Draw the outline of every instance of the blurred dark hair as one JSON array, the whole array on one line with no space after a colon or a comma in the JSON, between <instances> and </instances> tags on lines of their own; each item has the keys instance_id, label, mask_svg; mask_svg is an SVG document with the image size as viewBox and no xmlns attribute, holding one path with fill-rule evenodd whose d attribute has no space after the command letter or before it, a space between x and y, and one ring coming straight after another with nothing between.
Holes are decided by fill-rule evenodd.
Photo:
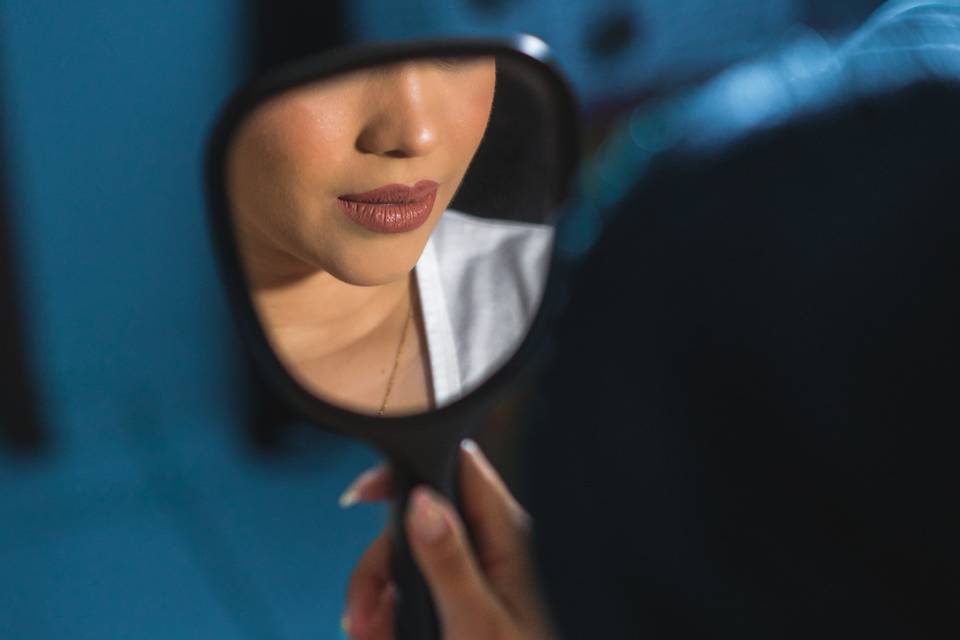
<instances>
[{"instance_id":1,"label":"blurred dark hair","mask_svg":"<svg viewBox=\"0 0 960 640\"><path fill-rule=\"evenodd\" d=\"M506 220L541 223L551 215L564 197L574 169L566 141L559 134L574 134L558 130L563 123L558 120L567 114L557 112L555 92L528 67L500 56L497 60L497 73L494 103L488 127L467 173L450 206L473 215Z\"/></svg>"},{"instance_id":2,"label":"blurred dark hair","mask_svg":"<svg viewBox=\"0 0 960 640\"><path fill-rule=\"evenodd\" d=\"M753 638L869 637L872 633L914 638L958 636L956 612L960 567L956 510L960 369L960 219L956 187L960 182L960 91L954 86L921 83L887 95L861 98L748 139L709 157L669 157L628 197L578 276L556 337L556 353L543 386L542 416L527 445L529 504L537 527L537 550L552 609L566 637Z\"/></svg>"},{"instance_id":3,"label":"blurred dark hair","mask_svg":"<svg viewBox=\"0 0 960 640\"><path fill-rule=\"evenodd\" d=\"M252 0L255 30L252 65L255 71L260 71L307 56L321 53L327 50L346 44L348 40L344 14L340 1L321 0Z\"/></svg>"}]
</instances>

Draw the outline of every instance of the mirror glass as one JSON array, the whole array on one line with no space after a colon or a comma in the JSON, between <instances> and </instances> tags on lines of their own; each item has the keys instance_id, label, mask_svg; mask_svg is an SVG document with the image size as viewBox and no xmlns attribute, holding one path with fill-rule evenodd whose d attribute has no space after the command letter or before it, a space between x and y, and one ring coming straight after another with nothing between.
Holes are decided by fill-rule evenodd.
<instances>
[{"instance_id":1,"label":"mirror glass","mask_svg":"<svg viewBox=\"0 0 960 640\"><path fill-rule=\"evenodd\" d=\"M224 159L224 180L231 224L250 297L263 331L280 362L301 386L328 403L372 416L411 415L447 405L484 382L508 360L525 336L538 309L549 270L553 241L552 219L565 180L560 137L574 132L563 131L555 96L541 66L521 56L465 55L402 59L307 81L269 96L251 107L231 133Z\"/></svg>"}]
</instances>

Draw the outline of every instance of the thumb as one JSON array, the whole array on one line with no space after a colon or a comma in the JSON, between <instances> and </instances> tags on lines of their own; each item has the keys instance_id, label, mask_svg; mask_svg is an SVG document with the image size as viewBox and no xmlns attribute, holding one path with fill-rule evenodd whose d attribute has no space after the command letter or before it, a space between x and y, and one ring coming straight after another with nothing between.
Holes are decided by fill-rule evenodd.
<instances>
[{"instance_id":1,"label":"thumb","mask_svg":"<svg viewBox=\"0 0 960 640\"><path fill-rule=\"evenodd\" d=\"M418 487L412 492L406 518L406 525L412 552L427 582L436 605L445 637L470 638L482 638L495 637L495 632L505 618L505 613L484 577L470 548L463 524L449 502L425 487Z\"/></svg>"}]
</instances>

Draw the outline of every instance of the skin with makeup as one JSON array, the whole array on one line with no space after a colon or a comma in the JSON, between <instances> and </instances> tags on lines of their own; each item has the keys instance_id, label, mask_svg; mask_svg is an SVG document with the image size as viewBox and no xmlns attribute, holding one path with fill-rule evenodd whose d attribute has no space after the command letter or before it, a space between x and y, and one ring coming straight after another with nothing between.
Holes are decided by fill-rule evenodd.
<instances>
[{"instance_id":1,"label":"skin with makeup","mask_svg":"<svg viewBox=\"0 0 960 640\"><path fill-rule=\"evenodd\" d=\"M255 307L271 343L283 363L302 385L333 403L368 414L395 415L425 411L433 407L432 383L424 328L413 270L431 235L463 179L487 128L494 97L496 66L492 58L436 59L407 61L359 71L290 90L261 105L241 126L228 153L227 180L238 244Z\"/></svg>"}]
</instances>

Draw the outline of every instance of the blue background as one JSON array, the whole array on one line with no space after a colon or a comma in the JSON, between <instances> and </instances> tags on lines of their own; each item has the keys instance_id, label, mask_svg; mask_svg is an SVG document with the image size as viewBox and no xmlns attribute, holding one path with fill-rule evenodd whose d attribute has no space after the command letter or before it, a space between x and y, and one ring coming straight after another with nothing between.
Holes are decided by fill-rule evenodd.
<instances>
[{"instance_id":1,"label":"blue background","mask_svg":"<svg viewBox=\"0 0 960 640\"><path fill-rule=\"evenodd\" d=\"M0 96L3 106L10 208L27 336L44 422L50 430L50 450L30 457L0 451L0 638L338 638L344 587L352 564L385 518L379 507L340 511L335 499L350 479L376 460L370 450L302 427L294 431L295 446L281 458L258 455L244 443L245 369L207 239L201 183L202 147L218 106L246 73L251 13L235 0L62 3L49 0L4 0L0 5ZM463 3L358 1L350 3L349 24L358 38L410 37L427 33L532 31L551 42L584 102L604 100L622 90L642 92L661 84L677 84L780 42L804 13L790 0L739 2L513 2L495 19ZM598 67L583 48L584 34L605 12L624 9L642 14L643 35Z\"/></svg>"},{"instance_id":2,"label":"blue background","mask_svg":"<svg viewBox=\"0 0 960 640\"><path fill-rule=\"evenodd\" d=\"M349 480L375 460L363 447L306 431L295 456L272 461L249 450L241 437L243 364L209 248L201 186L201 150L216 109L245 72L247 16L235 0L67 3L44 0L12 0L0 4L0 57L12 210L26 318L44 421L50 430L51 450L35 457L0 457L0 638L338 638L344 585L353 563L384 518L376 507L341 513L335 500Z\"/></svg>"}]
</instances>

